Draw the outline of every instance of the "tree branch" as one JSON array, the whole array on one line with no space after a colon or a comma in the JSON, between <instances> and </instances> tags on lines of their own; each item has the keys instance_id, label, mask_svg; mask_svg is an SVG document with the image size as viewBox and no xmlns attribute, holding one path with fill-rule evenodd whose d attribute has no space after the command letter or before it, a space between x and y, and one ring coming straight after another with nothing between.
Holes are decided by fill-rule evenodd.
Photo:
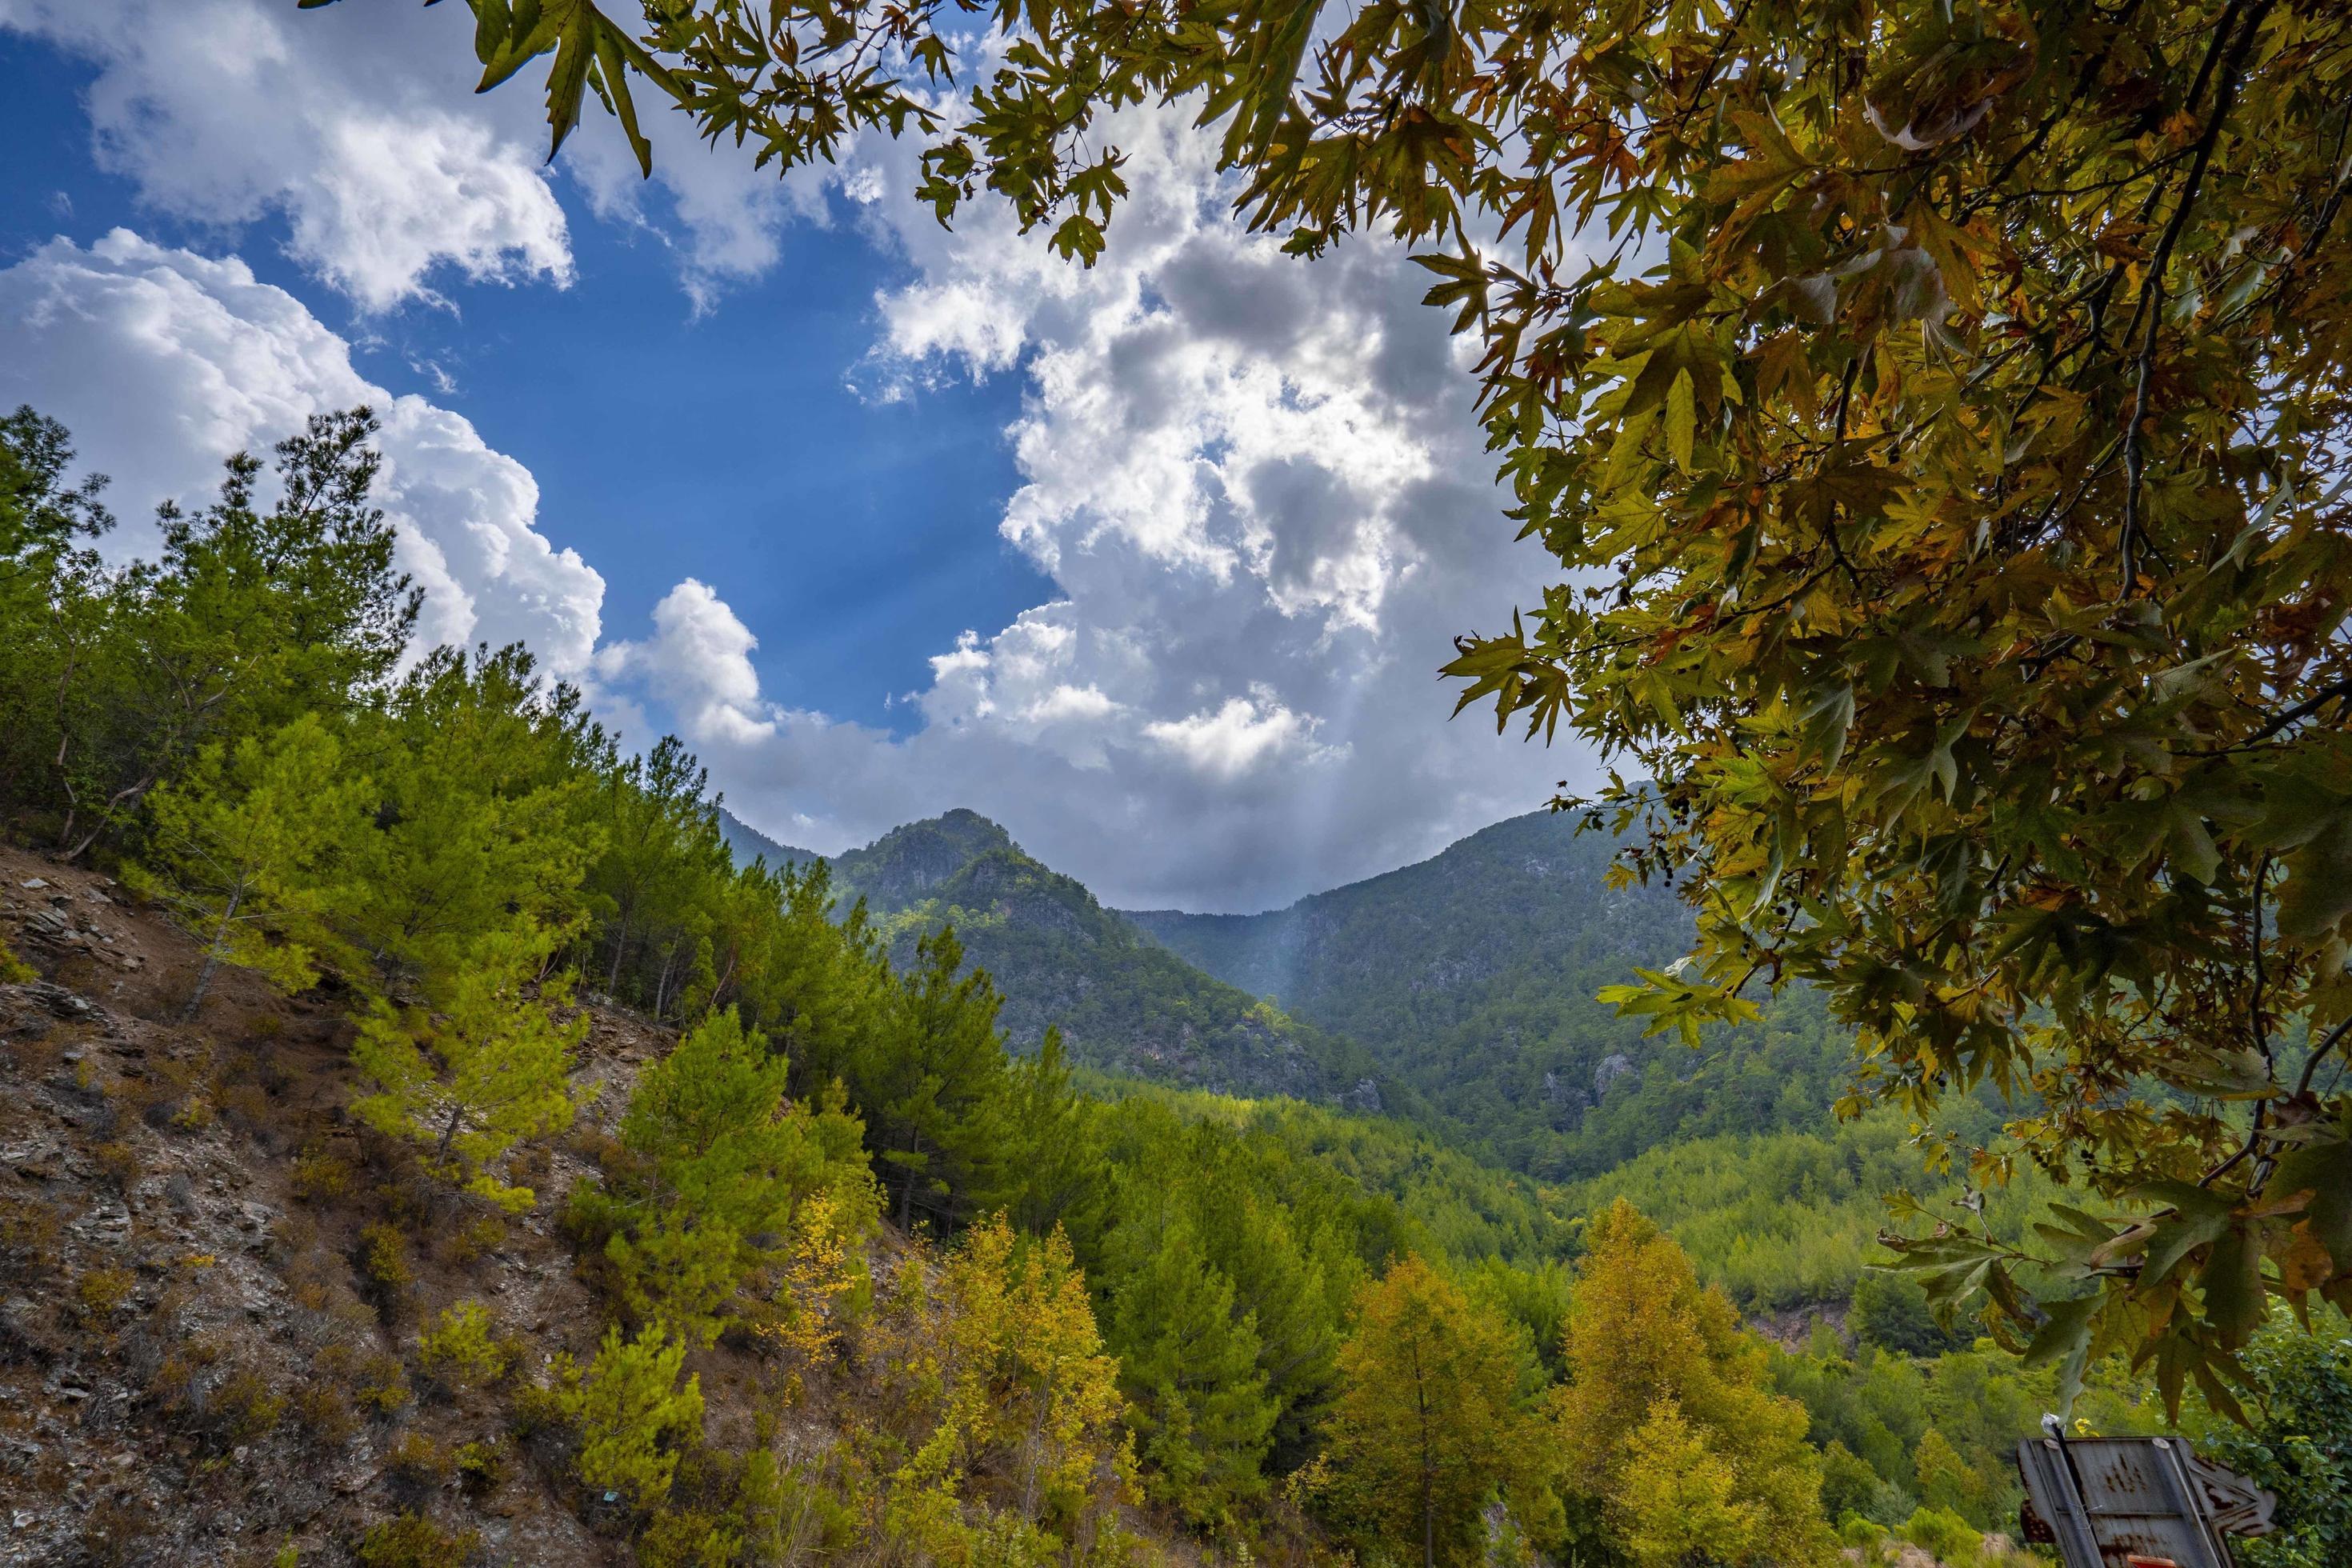
<instances>
[{"instance_id":1,"label":"tree branch","mask_svg":"<svg viewBox=\"0 0 2352 1568\"><path fill-rule=\"evenodd\" d=\"M2123 447L2126 485L2124 519L2118 541L2122 597L2130 597L2137 576L2137 544L2144 527L2141 512L2146 458L2141 434L2150 418L2149 403L2161 320L2166 268L2196 205L2203 178L2221 131L2232 109L2245 58L2273 0L2263 0L2240 25L2222 69L2214 108L2200 138L2178 205L2147 266L2147 279L2136 308L2135 321L2145 313L2146 323L2137 362L2133 405ZM2200 97L2215 59L2210 50L2189 100L2193 105ZM2216 47L2227 37L2237 8L2235 1L2223 18Z\"/></svg>"}]
</instances>

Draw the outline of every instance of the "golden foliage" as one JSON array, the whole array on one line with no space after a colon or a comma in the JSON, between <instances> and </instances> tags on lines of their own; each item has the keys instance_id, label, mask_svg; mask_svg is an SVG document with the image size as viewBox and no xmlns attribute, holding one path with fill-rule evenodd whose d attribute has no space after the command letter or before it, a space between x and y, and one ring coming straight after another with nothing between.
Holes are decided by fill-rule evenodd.
<instances>
[{"instance_id":1,"label":"golden foliage","mask_svg":"<svg viewBox=\"0 0 2352 1568\"><path fill-rule=\"evenodd\" d=\"M1132 1445L1121 1429L1116 1360L1105 1352L1083 1279L1059 1230L1043 1240L1024 1240L998 1215L974 1227L929 1278L919 1256L901 1265L863 1348L870 1365L887 1379L908 1451L883 1503L884 1527L915 1549L945 1561L1062 1562L1111 1559L1124 1550L1114 1512L1137 1498Z\"/></svg>"},{"instance_id":2,"label":"golden foliage","mask_svg":"<svg viewBox=\"0 0 2352 1568\"><path fill-rule=\"evenodd\" d=\"M1569 1376L1551 1399L1566 1485L1603 1500L1616 1528L1635 1552L1668 1552L1677 1510L1696 1510L1727 1531L1710 1550L1730 1563L1800 1563L1821 1559L1831 1544L1820 1517L1820 1462L1805 1442L1808 1420L1801 1405L1769 1392L1763 1350L1739 1331L1736 1310L1718 1291L1701 1289L1680 1247L1621 1199L1592 1220L1564 1343ZM1643 1561L1677 1562L1670 1552Z\"/></svg>"},{"instance_id":3,"label":"golden foliage","mask_svg":"<svg viewBox=\"0 0 2352 1568\"><path fill-rule=\"evenodd\" d=\"M845 1317L867 1276L860 1239L865 1227L835 1191L824 1189L805 1198L794 1216L793 1241L769 1318L755 1325L755 1334L790 1360L786 1398L797 1401L803 1389L803 1373L833 1356L841 1341Z\"/></svg>"},{"instance_id":4,"label":"golden foliage","mask_svg":"<svg viewBox=\"0 0 2352 1568\"><path fill-rule=\"evenodd\" d=\"M1312 1484L1318 1500L1342 1528L1391 1548L1411 1542L1428 1561L1467 1563L1481 1562L1486 1549L1483 1510L1499 1490L1519 1488L1531 1479L1538 1435L1517 1399L1525 1355L1507 1321L1418 1258L1407 1257L1357 1293L1357 1328L1339 1356L1342 1383L1331 1418L1329 1466Z\"/></svg>"}]
</instances>

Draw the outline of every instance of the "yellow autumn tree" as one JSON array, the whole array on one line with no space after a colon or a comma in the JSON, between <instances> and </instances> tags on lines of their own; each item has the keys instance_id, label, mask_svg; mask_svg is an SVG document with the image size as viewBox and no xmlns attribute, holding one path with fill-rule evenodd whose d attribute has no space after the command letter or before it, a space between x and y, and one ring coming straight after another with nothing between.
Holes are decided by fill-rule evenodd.
<instances>
[{"instance_id":1,"label":"yellow autumn tree","mask_svg":"<svg viewBox=\"0 0 2352 1568\"><path fill-rule=\"evenodd\" d=\"M1686 1532L1709 1520L1706 1549L1717 1562L1788 1565L1822 1561L1832 1544L1820 1515L1820 1467L1805 1440L1808 1418L1800 1404L1769 1392L1762 1348L1740 1331L1735 1308L1717 1291L1701 1289L1686 1254L1629 1205L1621 1200L1591 1220L1564 1343L1568 1379L1551 1396L1562 1482L1571 1490L1599 1499L1621 1546L1644 1565L1680 1563L1696 1546Z\"/></svg>"},{"instance_id":2,"label":"yellow autumn tree","mask_svg":"<svg viewBox=\"0 0 2352 1568\"><path fill-rule=\"evenodd\" d=\"M1657 1400L1648 1419L1624 1441L1625 1462L1611 1502L1624 1552L1644 1568L1676 1568L1692 1562L1749 1561L1758 1553L1768 1521L1759 1502L1740 1498L1738 1475L1729 1458L1685 1417L1671 1396Z\"/></svg>"},{"instance_id":3,"label":"yellow autumn tree","mask_svg":"<svg viewBox=\"0 0 2352 1568\"><path fill-rule=\"evenodd\" d=\"M755 1335L782 1353L787 1363L785 1392L787 1402L796 1401L804 1391L804 1373L828 1361L838 1345L849 1306L866 1281L861 1243L869 1210L849 1203L835 1190L825 1188L804 1199L793 1217L788 1256L771 1310L754 1326Z\"/></svg>"},{"instance_id":4,"label":"yellow autumn tree","mask_svg":"<svg viewBox=\"0 0 2352 1568\"><path fill-rule=\"evenodd\" d=\"M1965 1516L1982 1517L1991 1511L1995 1488L1976 1467L1972 1467L1937 1427L1930 1425L1923 1434L1915 1449L1914 1465L1918 1494L1927 1506Z\"/></svg>"},{"instance_id":5,"label":"yellow autumn tree","mask_svg":"<svg viewBox=\"0 0 2352 1568\"><path fill-rule=\"evenodd\" d=\"M908 1421L910 1453L893 1476L886 1527L920 1555L941 1562L1083 1562L1118 1555L1116 1508L1135 1500L1135 1458L1121 1425L1116 1360L1104 1350L1082 1274L1060 1229L1043 1239L1019 1238L1001 1215L975 1226L929 1279L919 1259L903 1267L866 1349L892 1385Z\"/></svg>"},{"instance_id":6,"label":"yellow autumn tree","mask_svg":"<svg viewBox=\"0 0 2352 1568\"><path fill-rule=\"evenodd\" d=\"M1314 1489L1337 1523L1375 1550L1418 1558L1424 1564L1478 1563L1486 1555L1482 1511L1491 1500L1528 1479L1538 1436L1517 1400L1525 1352L1506 1321L1419 1258L1408 1257L1358 1292L1355 1331L1339 1356L1342 1384L1333 1410L1328 1467Z\"/></svg>"}]
</instances>

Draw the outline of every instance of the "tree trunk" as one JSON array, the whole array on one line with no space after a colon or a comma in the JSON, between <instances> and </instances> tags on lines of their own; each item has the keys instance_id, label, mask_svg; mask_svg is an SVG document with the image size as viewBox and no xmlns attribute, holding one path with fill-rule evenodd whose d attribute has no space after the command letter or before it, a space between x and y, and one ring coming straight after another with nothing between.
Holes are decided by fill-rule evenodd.
<instances>
[{"instance_id":1,"label":"tree trunk","mask_svg":"<svg viewBox=\"0 0 2352 1568\"><path fill-rule=\"evenodd\" d=\"M657 1025L661 1022L668 993L669 983L676 958L677 944L674 942L665 960L657 984L656 994L653 1014L654 1020Z\"/></svg>"},{"instance_id":2,"label":"tree trunk","mask_svg":"<svg viewBox=\"0 0 2352 1568\"><path fill-rule=\"evenodd\" d=\"M195 1017L220 962L221 950L230 925L235 919L241 900L242 884L232 890L223 914L215 928L214 938L205 950L205 959L194 989L182 1015L183 1022L193 1021Z\"/></svg>"},{"instance_id":3,"label":"tree trunk","mask_svg":"<svg viewBox=\"0 0 2352 1568\"><path fill-rule=\"evenodd\" d=\"M615 946L608 981L607 994L617 998L617 982L625 952L628 921L627 912L625 909L621 913L615 933Z\"/></svg>"},{"instance_id":4,"label":"tree trunk","mask_svg":"<svg viewBox=\"0 0 2352 1568\"><path fill-rule=\"evenodd\" d=\"M462 1106L454 1106L436 1147L436 1160L446 1159L449 1148L461 1124L463 1110Z\"/></svg>"},{"instance_id":5,"label":"tree trunk","mask_svg":"<svg viewBox=\"0 0 2352 1568\"><path fill-rule=\"evenodd\" d=\"M1434 1530L1433 1463L1430 1449L1430 1417L1427 1384L1419 1364L1419 1347L1416 1342L1412 1352L1422 1450L1421 1484L1423 1526L1424 1568L1434 1568Z\"/></svg>"},{"instance_id":6,"label":"tree trunk","mask_svg":"<svg viewBox=\"0 0 2352 1568\"><path fill-rule=\"evenodd\" d=\"M115 810L128 801L136 802L156 783L158 775L151 774L111 796L99 815L98 824L80 842L62 850L61 858L69 863L78 860L111 825ZM64 839L62 835L59 842L62 848Z\"/></svg>"},{"instance_id":7,"label":"tree trunk","mask_svg":"<svg viewBox=\"0 0 2352 1568\"><path fill-rule=\"evenodd\" d=\"M899 1226L903 1233L911 1235L912 1192L919 1172L919 1167L911 1159L907 1165L907 1176L901 1195ZM919 1154L919 1134L910 1134L909 1154Z\"/></svg>"}]
</instances>

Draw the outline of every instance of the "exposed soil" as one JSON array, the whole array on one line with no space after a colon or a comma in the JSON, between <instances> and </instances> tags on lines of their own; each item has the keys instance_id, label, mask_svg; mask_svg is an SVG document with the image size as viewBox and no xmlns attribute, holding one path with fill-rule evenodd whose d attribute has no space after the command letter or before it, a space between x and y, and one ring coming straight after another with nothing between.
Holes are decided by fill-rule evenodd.
<instances>
[{"instance_id":1,"label":"exposed soil","mask_svg":"<svg viewBox=\"0 0 2352 1568\"><path fill-rule=\"evenodd\" d=\"M539 1207L505 1223L437 1192L349 1118L351 1021L335 995L281 998L253 974L223 968L195 1019L182 1017L196 968L197 946L103 876L0 846L0 939L41 974L35 984L0 984L0 1564L269 1563L289 1540L306 1563L344 1561L368 1524L411 1510L480 1534L483 1555L497 1563L585 1564L629 1561L627 1549L592 1531L547 1471L505 1433L505 1414L488 1396L438 1389L411 1371L418 1330L452 1301L477 1299L536 1356L593 1352L603 1314L554 1227L564 1193L661 1036L631 1016L598 1007L578 1075L586 1107L574 1135L530 1173ZM724 1355L704 1375L716 1426L741 1418ZM454 1456L478 1442L503 1475L460 1477Z\"/></svg>"}]
</instances>

